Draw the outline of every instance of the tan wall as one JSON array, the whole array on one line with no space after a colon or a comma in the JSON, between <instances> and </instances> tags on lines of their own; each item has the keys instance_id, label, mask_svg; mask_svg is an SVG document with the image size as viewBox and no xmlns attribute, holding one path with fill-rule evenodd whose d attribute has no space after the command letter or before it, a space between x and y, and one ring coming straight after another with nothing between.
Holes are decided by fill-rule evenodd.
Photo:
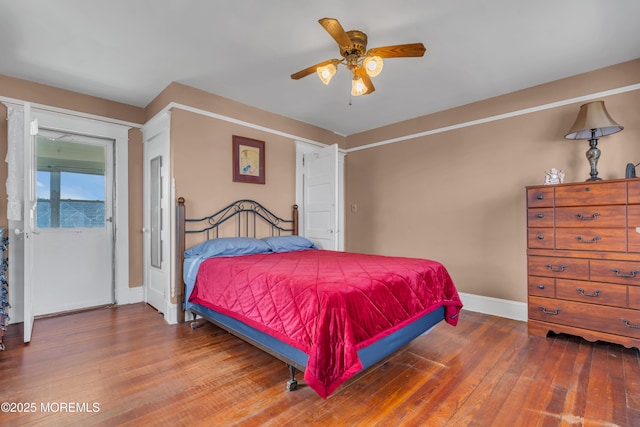
<instances>
[{"instance_id":1,"label":"tan wall","mask_svg":"<svg viewBox=\"0 0 640 427\"><path fill-rule=\"evenodd\" d=\"M172 163L177 196L186 198L187 217L203 217L239 199L255 199L285 219L291 217L291 208L295 201L295 145L292 140L235 124L178 109L174 109L171 116ZM237 135L259 140L265 141L266 184L237 183L232 180L232 135ZM187 246L194 244L197 240L189 240Z\"/></svg>"},{"instance_id":2,"label":"tan wall","mask_svg":"<svg viewBox=\"0 0 640 427\"><path fill-rule=\"evenodd\" d=\"M172 83L146 108L149 119L172 102L200 110L196 113L177 108L171 109L171 147L172 171L176 187L176 196L186 198L187 217L203 217L239 199L254 199L284 218L291 218L291 208L295 201L295 167L296 139L300 139L344 146L346 139L332 132L177 83ZM265 142L266 180L265 185L232 182L232 138L233 134ZM245 122L249 125L233 123L227 120L207 116L208 112ZM187 247L196 242L195 237L189 237Z\"/></svg>"},{"instance_id":3,"label":"tan wall","mask_svg":"<svg viewBox=\"0 0 640 427\"><path fill-rule=\"evenodd\" d=\"M357 212L346 211L346 248L350 251L431 258L441 261L449 270L460 291L480 295L526 302L526 219L525 186L544 183L544 172L553 167L566 171L566 182L583 181L589 177L589 166L584 154L588 147L588 140L570 141L563 138L575 119L581 102L520 116L358 151L351 151L346 157L346 206L357 205ZM451 110L349 137L347 141L348 148L558 101L640 82L640 60L631 62ZM602 98L611 116L625 127L624 131L600 139L601 157L598 169L603 179L623 178L627 162L640 163L640 89L631 92Z\"/></svg>"},{"instance_id":4,"label":"tan wall","mask_svg":"<svg viewBox=\"0 0 640 427\"><path fill-rule=\"evenodd\" d=\"M140 108L27 81L0 75L0 96L22 101L27 101L43 105L66 109L129 122L143 124L145 119L145 110ZM129 287L143 286L142 270L142 188L142 153L141 134L138 129L130 129L129 134L129 218L130 234L129 251L130 255L129 270ZM4 161L7 150L7 135L6 122L7 112L5 106L0 104L0 160L0 182L6 182L7 174L7 165ZM3 183L0 187L0 225L7 226L6 209L6 187Z\"/></svg>"},{"instance_id":5,"label":"tan wall","mask_svg":"<svg viewBox=\"0 0 640 427\"><path fill-rule=\"evenodd\" d=\"M142 133L140 129L130 129L129 134L128 169L129 187L128 191L129 213L129 287L144 286L143 265L143 187L143 154Z\"/></svg>"}]
</instances>

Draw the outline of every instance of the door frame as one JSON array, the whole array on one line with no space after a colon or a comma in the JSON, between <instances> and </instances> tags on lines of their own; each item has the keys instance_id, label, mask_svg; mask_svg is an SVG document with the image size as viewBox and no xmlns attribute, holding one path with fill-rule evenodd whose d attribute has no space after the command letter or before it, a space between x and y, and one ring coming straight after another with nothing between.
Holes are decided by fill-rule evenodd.
<instances>
[{"instance_id":1,"label":"door frame","mask_svg":"<svg viewBox=\"0 0 640 427\"><path fill-rule=\"evenodd\" d=\"M296 203L299 208L299 230L304 230L304 173L303 156L312 153L320 149L328 146L324 144L314 144L307 142L299 141L295 141L296 147ZM337 195L338 203L337 210L338 214L337 235L338 251L345 251L345 239L344 226L345 222L344 199L344 160L346 152L339 148L338 151L338 197Z\"/></svg>"},{"instance_id":2,"label":"door frame","mask_svg":"<svg viewBox=\"0 0 640 427\"><path fill-rule=\"evenodd\" d=\"M115 304L130 304L129 277L129 230L128 181L128 135L129 127L117 124L67 114L32 108L30 115L27 119L30 124L35 118L43 128L51 129L57 131L79 133L106 139L114 140L113 167L114 178L113 189L113 205L114 251L113 262L114 266ZM25 223L25 232L33 233L34 225ZM25 203L30 203L29 197L25 193ZM32 145L36 142L33 135L30 139Z\"/></svg>"}]
</instances>

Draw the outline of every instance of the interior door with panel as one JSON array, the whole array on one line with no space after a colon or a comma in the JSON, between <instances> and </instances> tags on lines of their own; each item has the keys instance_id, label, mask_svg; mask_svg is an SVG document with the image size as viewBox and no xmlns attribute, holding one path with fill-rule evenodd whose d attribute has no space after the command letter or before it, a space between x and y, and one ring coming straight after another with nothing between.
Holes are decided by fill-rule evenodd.
<instances>
[{"instance_id":1,"label":"interior door with panel","mask_svg":"<svg viewBox=\"0 0 640 427\"><path fill-rule=\"evenodd\" d=\"M172 313L177 311L171 309L171 281L170 218L169 195L170 191L169 180L169 114L148 125L143 129L144 137L144 259L145 301L165 315L167 321L173 323Z\"/></svg>"},{"instance_id":2,"label":"interior door with panel","mask_svg":"<svg viewBox=\"0 0 640 427\"><path fill-rule=\"evenodd\" d=\"M314 242L319 248L330 250L340 250L339 239L339 208L338 149L338 145L332 145L324 148L317 148L310 152L306 152L303 157L303 225L304 235Z\"/></svg>"}]
</instances>

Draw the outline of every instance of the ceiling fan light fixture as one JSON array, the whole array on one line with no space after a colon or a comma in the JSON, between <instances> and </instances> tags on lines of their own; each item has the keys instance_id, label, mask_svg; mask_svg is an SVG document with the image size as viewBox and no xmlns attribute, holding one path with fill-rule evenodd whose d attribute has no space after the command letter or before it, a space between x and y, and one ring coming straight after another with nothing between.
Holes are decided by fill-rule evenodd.
<instances>
[{"instance_id":1,"label":"ceiling fan light fixture","mask_svg":"<svg viewBox=\"0 0 640 427\"><path fill-rule=\"evenodd\" d=\"M351 95L356 96L373 93L375 88L370 78L379 75L383 67L383 58L422 57L427 50L422 43L416 43L378 47L367 50L367 35L359 30L346 31L336 18L323 18L318 21L338 45L341 58L324 61L311 66L292 74L291 78L295 80L303 78L316 72L323 83L327 85L336 73L339 64L344 64L347 70L353 73Z\"/></svg>"},{"instance_id":2,"label":"ceiling fan light fixture","mask_svg":"<svg viewBox=\"0 0 640 427\"><path fill-rule=\"evenodd\" d=\"M319 67L316 69L318 76L322 82L326 85L328 85L333 76L336 74L337 68L335 64L331 63L325 66Z\"/></svg>"},{"instance_id":3,"label":"ceiling fan light fixture","mask_svg":"<svg viewBox=\"0 0 640 427\"><path fill-rule=\"evenodd\" d=\"M363 80L360 76L354 75L353 79L352 80L352 86L351 95L356 96L358 96L366 94L368 89Z\"/></svg>"},{"instance_id":4,"label":"ceiling fan light fixture","mask_svg":"<svg viewBox=\"0 0 640 427\"><path fill-rule=\"evenodd\" d=\"M363 61L363 65L367 73L371 77L375 77L381 73L383 66L383 59L379 56L367 56Z\"/></svg>"}]
</instances>

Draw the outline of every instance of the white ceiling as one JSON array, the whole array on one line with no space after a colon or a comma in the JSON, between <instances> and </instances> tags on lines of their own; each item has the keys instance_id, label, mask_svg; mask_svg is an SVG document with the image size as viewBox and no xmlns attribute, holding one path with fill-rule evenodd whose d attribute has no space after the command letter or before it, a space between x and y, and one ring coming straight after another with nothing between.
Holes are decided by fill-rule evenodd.
<instances>
[{"instance_id":1,"label":"white ceiling","mask_svg":"<svg viewBox=\"0 0 640 427\"><path fill-rule=\"evenodd\" d=\"M321 1L271 0L0 0L0 74L16 77L142 107L146 105L170 83L175 81L346 135L458 106L640 57L640 0L327 0ZM289 75L319 62L339 56L336 43L317 22L322 17L337 18L346 30L359 29L369 35L368 47L423 42L428 50L424 57L387 59L382 74L373 79L377 91L368 95L350 99L350 73L342 67L327 87L314 74L295 82Z\"/></svg>"}]
</instances>

